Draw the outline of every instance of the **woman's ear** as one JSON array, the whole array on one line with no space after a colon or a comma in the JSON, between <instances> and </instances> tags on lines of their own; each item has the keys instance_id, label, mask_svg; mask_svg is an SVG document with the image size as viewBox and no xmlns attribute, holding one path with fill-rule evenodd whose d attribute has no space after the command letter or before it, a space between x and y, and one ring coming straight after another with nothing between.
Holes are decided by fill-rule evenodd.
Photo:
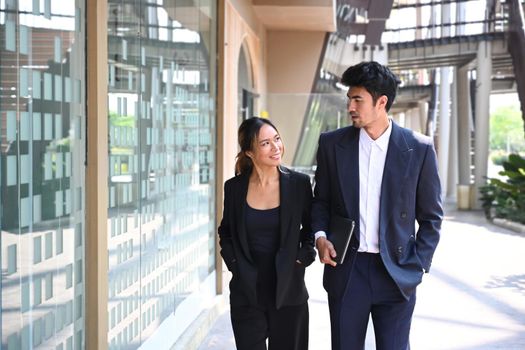
<instances>
[{"instance_id":1,"label":"woman's ear","mask_svg":"<svg viewBox=\"0 0 525 350\"><path fill-rule=\"evenodd\" d=\"M253 155L252 152L248 151L246 151L245 154L248 158L252 159Z\"/></svg>"}]
</instances>

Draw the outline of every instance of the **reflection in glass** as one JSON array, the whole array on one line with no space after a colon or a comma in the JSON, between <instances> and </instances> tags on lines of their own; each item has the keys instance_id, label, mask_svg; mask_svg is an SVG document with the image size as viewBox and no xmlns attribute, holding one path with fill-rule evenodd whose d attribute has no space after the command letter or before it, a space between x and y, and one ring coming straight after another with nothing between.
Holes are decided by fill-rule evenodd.
<instances>
[{"instance_id":1,"label":"reflection in glass","mask_svg":"<svg viewBox=\"0 0 525 350\"><path fill-rule=\"evenodd\" d=\"M108 235L109 267L108 342L111 349L153 348L156 337L166 339L162 346L168 346L200 312L200 302L214 271L214 190L215 61L215 1L184 2L169 0L155 2L143 1L109 1L108 12L109 122ZM192 305L182 318L176 313L180 305ZM159 335L163 322L168 334Z\"/></svg>"},{"instance_id":2,"label":"reflection in glass","mask_svg":"<svg viewBox=\"0 0 525 350\"><path fill-rule=\"evenodd\" d=\"M1 348L11 350L39 348L52 349L84 349L84 213L82 204L84 200L85 118L84 83L85 56L84 0L63 0L59 2L23 0L0 0L0 120L2 127L0 151L0 224L1 228L0 251L2 271L1 288ZM67 82L76 82L78 90L74 98L69 98L71 90ZM76 125L81 132L75 132Z\"/></svg>"}]
</instances>

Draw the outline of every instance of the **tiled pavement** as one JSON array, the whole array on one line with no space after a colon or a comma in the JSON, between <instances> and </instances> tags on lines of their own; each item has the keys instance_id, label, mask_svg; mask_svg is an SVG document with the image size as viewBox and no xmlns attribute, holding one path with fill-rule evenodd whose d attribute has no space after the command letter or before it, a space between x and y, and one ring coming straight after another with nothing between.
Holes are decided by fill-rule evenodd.
<instances>
[{"instance_id":1,"label":"tiled pavement","mask_svg":"<svg viewBox=\"0 0 525 350\"><path fill-rule=\"evenodd\" d=\"M424 276L423 283L419 286L411 333L411 349L416 350L452 350L525 349L525 237L486 222L481 212L467 212L450 209L446 211L440 244L435 255L430 273ZM322 266L318 261L307 269L306 281L310 295L310 350L330 349L330 328L326 295L322 285ZM229 318L229 308L217 320L198 350L234 350L235 346ZM373 329L370 322L366 345L366 349L374 349Z\"/></svg>"}]
</instances>

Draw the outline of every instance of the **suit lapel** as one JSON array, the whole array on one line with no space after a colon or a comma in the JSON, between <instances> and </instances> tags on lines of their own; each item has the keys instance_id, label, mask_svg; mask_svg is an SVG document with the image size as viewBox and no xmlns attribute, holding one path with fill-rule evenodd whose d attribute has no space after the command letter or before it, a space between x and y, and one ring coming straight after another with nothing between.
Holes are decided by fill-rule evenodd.
<instances>
[{"instance_id":1,"label":"suit lapel","mask_svg":"<svg viewBox=\"0 0 525 350\"><path fill-rule=\"evenodd\" d=\"M396 124L392 122L392 131L389 143L384 169L381 189L379 234L380 236L385 234L385 229L392 214L395 210L396 200L399 196L409 172L409 163L413 151L407 143L404 137L402 129Z\"/></svg>"},{"instance_id":2,"label":"suit lapel","mask_svg":"<svg viewBox=\"0 0 525 350\"><path fill-rule=\"evenodd\" d=\"M359 203L359 129L353 127L348 129L348 131L339 143L335 147L337 172L339 183L348 217L359 220L359 206L355 206L354 203Z\"/></svg>"},{"instance_id":3,"label":"suit lapel","mask_svg":"<svg viewBox=\"0 0 525 350\"><path fill-rule=\"evenodd\" d=\"M240 180L239 186L237 187L235 204L236 202L238 205L238 214L236 219L237 223L237 230L240 244L245 255L251 262L252 260L248 243L248 240L246 228L246 207L247 203L246 201L248 188L249 176L243 175Z\"/></svg>"},{"instance_id":4,"label":"suit lapel","mask_svg":"<svg viewBox=\"0 0 525 350\"><path fill-rule=\"evenodd\" d=\"M289 230L288 229L292 214L292 194L295 193L295 182L290 175L290 173L286 173L280 172L280 221L280 244L282 247L285 243L287 234Z\"/></svg>"}]
</instances>

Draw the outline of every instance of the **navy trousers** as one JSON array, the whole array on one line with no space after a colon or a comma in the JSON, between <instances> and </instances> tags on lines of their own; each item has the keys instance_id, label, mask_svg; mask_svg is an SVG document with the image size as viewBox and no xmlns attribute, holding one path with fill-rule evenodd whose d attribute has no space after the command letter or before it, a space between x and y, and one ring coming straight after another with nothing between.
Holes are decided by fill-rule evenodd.
<instances>
[{"instance_id":1,"label":"navy trousers","mask_svg":"<svg viewBox=\"0 0 525 350\"><path fill-rule=\"evenodd\" d=\"M379 254L363 253L357 253L350 279L345 294L341 300L335 300L329 296L329 302L332 336L332 350L364 350L367 326L371 314L373 321L377 350L409 350L409 336L412 316L416 298L415 291L407 301L401 293L393 280L388 273Z\"/></svg>"}]
</instances>

